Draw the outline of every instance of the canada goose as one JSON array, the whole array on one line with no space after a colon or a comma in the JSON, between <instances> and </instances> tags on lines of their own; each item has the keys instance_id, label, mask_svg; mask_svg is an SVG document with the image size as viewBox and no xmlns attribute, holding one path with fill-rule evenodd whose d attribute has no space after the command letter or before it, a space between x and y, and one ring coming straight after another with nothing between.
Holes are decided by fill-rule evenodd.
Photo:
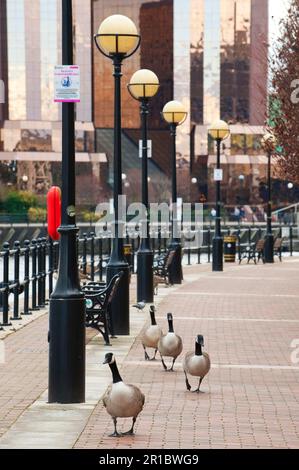
<instances>
[{"instance_id":1,"label":"canada goose","mask_svg":"<svg viewBox=\"0 0 299 470\"><path fill-rule=\"evenodd\" d=\"M177 357L181 354L183 347L182 341L181 337L174 333L173 324L173 317L171 313L167 313L167 317L169 329L167 334L161 336L158 342L158 349L160 353L161 357L162 364L165 370L167 370L167 367L164 361L163 356L169 357L173 357L172 367L168 370L173 371L174 364Z\"/></svg>"},{"instance_id":2,"label":"canada goose","mask_svg":"<svg viewBox=\"0 0 299 470\"><path fill-rule=\"evenodd\" d=\"M191 387L188 379L187 374L194 376L199 377L199 383L198 388L193 392L200 392L200 386L203 379L206 376L210 369L210 357L206 352L202 352L202 348L204 345L204 339L202 335L198 335L196 339L195 346L195 354L193 351L186 353L183 363L183 368L185 375L185 379L187 390L190 391Z\"/></svg>"},{"instance_id":3,"label":"canada goose","mask_svg":"<svg viewBox=\"0 0 299 470\"><path fill-rule=\"evenodd\" d=\"M146 301L144 299L143 301L136 303L138 304L133 304L133 307L137 308L138 310L142 310L144 309L146 305Z\"/></svg>"},{"instance_id":4,"label":"canada goose","mask_svg":"<svg viewBox=\"0 0 299 470\"><path fill-rule=\"evenodd\" d=\"M103 403L108 413L112 417L114 424L114 433L110 436L113 437L120 436L126 434L134 435L134 426L136 419L143 407L145 400L145 396L139 389L139 388L133 385L125 384L122 380L113 353L106 353L103 364L108 364L112 373L113 383L108 388L103 398ZM117 418L125 418L128 417L132 417L133 421L131 429L126 432L121 434L117 432Z\"/></svg>"},{"instance_id":5,"label":"canada goose","mask_svg":"<svg viewBox=\"0 0 299 470\"><path fill-rule=\"evenodd\" d=\"M163 333L161 328L157 325L155 317L155 309L154 305L151 305L150 307L151 325L147 328L142 337L142 344L144 349L145 359L146 360L151 360L155 360L157 351L158 343L158 342L160 338ZM155 349L155 352L153 358L151 359L150 358L146 350L146 347Z\"/></svg>"}]
</instances>

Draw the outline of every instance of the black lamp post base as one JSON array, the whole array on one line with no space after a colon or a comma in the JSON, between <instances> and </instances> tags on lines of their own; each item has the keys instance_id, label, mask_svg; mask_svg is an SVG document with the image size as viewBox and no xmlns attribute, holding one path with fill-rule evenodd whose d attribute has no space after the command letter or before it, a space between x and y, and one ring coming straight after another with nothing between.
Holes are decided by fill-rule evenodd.
<instances>
[{"instance_id":1,"label":"black lamp post base","mask_svg":"<svg viewBox=\"0 0 299 470\"><path fill-rule=\"evenodd\" d=\"M174 250L175 250L175 254L173 260L173 261L170 267L169 272L170 283L173 284L181 284L183 279L182 262L182 252L181 243L177 241L172 241L169 246L169 249Z\"/></svg>"},{"instance_id":2,"label":"black lamp post base","mask_svg":"<svg viewBox=\"0 0 299 470\"><path fill-rule=\"evenodd\" d=\"M220 235L220 237L214 237L213 239L212 254L213 252L212 265L212 271L219 272L219 271L223 271L223 239Z\"/></svg>"},{"instance_id":3,"label":"black lamp post base","mask_svg":"<svg viewBox=\"0 0 299 470\"><path fill-rule=\"evenodd\" d=\"M153 253L151 250L145 251L139 250L137 253L137 302L145 301L146 302L153 302L154 297L153 278Z\"/></svg>"},{"instance_id":4,"label":"black lamp post base","mask_svg":"<svg viewBox=\"0 0 299 470\"><path fill-rule=\"evenodd\" d=\"M274 263L274 253L273 255L274 249L274 238L273 234L266 234L265 240L264 253L264 259L265 263Z\"/></svg>"},{"instance_id":5,"label":"black lamp post base","mask_svg":"<svg viewBox=\"0 0 299 470\"><path fill-rule=\"evenodd\" d=\"M49 321L50 325L49 346L49 384L48 399L49 403L83 403L85 400L85 301L83 297L76 298L52 298L50 302Z\"/></svg>"},{"instance_id":6,"label":"black lamp post base","mask_svg":"<svg viewBox=\"0 0 299 470\"><path fill-rule=\"evenodd\" d=\"M111 319L113 330L113 334L118 335L130 335L129 301L130 268L128 264L120 261L119 263L108 264L107 269L107 285L113 277L120 272L123 271L123 275L118 286L115 296L111 304Z\"/></svg>"}]
</instances>

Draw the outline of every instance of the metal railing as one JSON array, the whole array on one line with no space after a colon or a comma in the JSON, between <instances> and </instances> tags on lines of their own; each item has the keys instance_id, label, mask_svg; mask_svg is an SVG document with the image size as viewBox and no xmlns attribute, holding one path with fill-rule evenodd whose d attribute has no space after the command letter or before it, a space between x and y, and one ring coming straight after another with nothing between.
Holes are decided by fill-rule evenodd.
<instances>
[{"instance_id":1,"label":"metal railing","mask_svg":"<svg viewBox=\"0 0 299 470\"><path fill-rule=\"evenodd\" d=\"M0 254L0 308L2 312L2 319L0 326L7 326L16 320L20 320L23 315L29 315L34 311L45 307L54 287L54 274L58 271L59 253L59 243L43 237L29 241L25 240L22 245L16 240L12 245L5 241ZM108 263L111 250L111 240L108 229L105 235L98 236L93 232L83 233L77 240L78 261L82 280L101 281L105 280L106 267ZM223 226L222 231L223 236L230 235L236 235L237 241L236 245L237 259L241 259L243 253L259 240L265 236L266 228L254 226ZM186 246L183 239L183 262L188 265L206 262L210 263L212 259L212 242L214 234L214 227L206 225L202 231L202 243L198 246ZM274 237L284 238L283 250L292 256L298 239L294 237L295 225L273 225ZM155 233L152 232L151 245L155 255L160 255L167 250L169 238L169 227L155 227ZM136 256L139 246L139 232L133 227L126 233L125 244L131 245L130 263L132 272L136 272ZM184 235L189 239L196 234L196 230L188 230Z\"/></svg>"}]
</instances>

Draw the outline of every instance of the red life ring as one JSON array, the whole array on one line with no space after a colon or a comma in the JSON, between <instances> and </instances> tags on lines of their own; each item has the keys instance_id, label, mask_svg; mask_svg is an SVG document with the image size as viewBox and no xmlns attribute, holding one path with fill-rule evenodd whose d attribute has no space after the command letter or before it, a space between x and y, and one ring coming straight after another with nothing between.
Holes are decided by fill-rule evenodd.
<instances>
[{"instance_id":1,"label":"red life ring","mask_svg":"<svg viewBox=\"0 0 299 470\"><path fill-rule=\"evenodd\" d=\"M53 240L57 240L61 237L57 230L61 224L61 191L59 187L54 186L48 191L47 198L47 214L48 234Z\"/></svg>"}]
</instances>

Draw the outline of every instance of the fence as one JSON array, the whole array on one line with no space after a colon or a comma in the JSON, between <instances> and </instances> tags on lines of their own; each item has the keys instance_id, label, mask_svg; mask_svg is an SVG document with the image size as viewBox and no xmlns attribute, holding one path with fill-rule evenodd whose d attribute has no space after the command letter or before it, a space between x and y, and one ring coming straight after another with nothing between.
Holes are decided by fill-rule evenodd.
<instances>
[{"instance_id":1,"label":"fence","mask_svg":"<svg viewBox=\"0 0 299 470\"><path fill-rule=\"evenodd\" d=\"M54 242L44 237L30 240L25 240L22 247L19 241L15 241L12 246L8 242L4 243L0 255L0 308L2 308L2 318L1 327L10 325L13 321L21 319L23 315L29 315L34 311L45 307L54 288L54 276L58 269L59 255L59 242ZM84 233L77 238L77 249L81 276L94 280L103 281L111 249L111 240L108 230L105 236L96 236L94 232ZM264 237L266 228L253 226L232 226L222 228L223 236L235 234L237 238L237 252L240 260L242 252ZM184 263L188 265L195 263L201 263L205 257L204 261L211 262L212 256L212 241L214 234L214 229L211 225L202 231L203 238L200 246L183 247ZM293 256L294 244L299 241L294 235L295 226L285 226L280 225L272 227L275 238L284 236L284 250ZM155 254L160 254L166 251L169 239L169 228L163 227L152 233L152 247ZM136 261L136 255L139 245L139 233L135 229L127 232L125 243L132 246L132 269L135 273ZM194 229L184 233L189 238L196 233Z\"/></svg>"}]
</instances>

